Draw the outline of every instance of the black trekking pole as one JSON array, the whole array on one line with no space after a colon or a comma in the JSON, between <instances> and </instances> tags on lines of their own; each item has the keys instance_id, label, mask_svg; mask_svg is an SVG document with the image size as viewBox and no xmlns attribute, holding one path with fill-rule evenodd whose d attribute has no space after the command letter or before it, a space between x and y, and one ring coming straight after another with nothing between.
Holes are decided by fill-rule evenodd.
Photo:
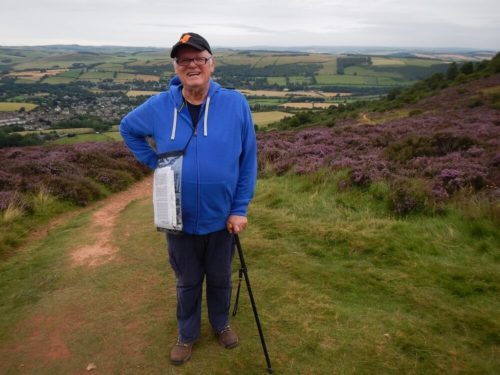
<instances>
[{"instance_id":1,"label":"black trekking pole","mask_svg":"<svg viewBox=\"0 0 500 375\"><path fill-rule=\"evenodd\" d=\"M247 270L246 265L244 259L242 248L240 242L239 237L236 233L234 236L235 247L236 246L240 260L241 266L239 270L239 280L237 292L232 316L236 316L239 299L239 292L240 294L242 276L244 275L245 280L247 288L251 302L254 315L255 319L258 329L262 346L266 360L267 364L267 371L269 374L273 373L272 367L266 345L263 332L258 315L256 306L251 288Z\"/></svg>"}]
</instances>

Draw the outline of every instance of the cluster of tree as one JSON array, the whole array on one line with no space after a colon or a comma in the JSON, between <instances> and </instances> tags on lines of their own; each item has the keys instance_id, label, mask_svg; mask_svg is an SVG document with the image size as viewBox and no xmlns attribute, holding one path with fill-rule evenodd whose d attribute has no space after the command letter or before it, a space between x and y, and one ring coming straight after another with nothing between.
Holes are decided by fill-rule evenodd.
<instances>
[{"instance_id":1,"label":"cluster of tree","mask_svg":"<svg viewBox=\"0 0 500 375\"><path fill-rule=\"evenodd\" d=\"M448 67L448 64L434 64L430 66L393 66L389 67L385 66L372 66L370 69L378 73L395 73L401 75L401 79L406 81L411 80L420 80L430 76L431 75L437 73L445 73Z\"/></svg>"},{"instance_id":2,"label":"cluster of tree","mask_svg":"<svg viewBox=\"0 0 500 375\"><path fill-rule=\"evenodd\" d=\"M128 72L132 71L133 73L137 74L156 75L160 75L166 72L173 73L174 71L173 66L172 64L154 65L129 65L125 64L126 70Z\"/></svg>"},{"instance_id":3,"label":"cluster of tree","mask_svg":"<svg viewBox=\"0 0 500 375\"><path fill-rule=\"evenodd\" d=\"M322 66L319 64L312 64L298 63L296 64L288 64L270 65L262 67L253 67L249 64L239 65L223 65L217 66L216 73L217 75L223 78L228 77L242 77L246 78L257 77L275 77L298 76L314 76Z\"/></svg>"},{"instance_id":4,"label":"cluster of tree","mask_svg":"<svg viewBox=\"0 0 500 375\"><path fill-rule=\"evenodd\" d=\"M15 78L11 77L3 77L0 81L0 97L4 100L22 95L30 95L42 92L62 97L69 93L73 96L82 97L92 96L93 94L86 89L93 84L83 82L64 84L56 84L36 83L30 84L28 83L20 85L15 83ZM38 104L39 102L46 100L42 97L33 97L32 101Z\"/></svg>"},{"instance_id":5,"label":"cluster of tree","mask_svg":"<svg viewBox=\"0 0 500 375\"><path fill-rule=\"evenodd\" d=\"M346 57L341 57L337 58L337 74L341 75L345 74L344 73L345 68L352 66L360 65L361 66L367 66L372 65L372 61L370 56L348 56Z\"/></svg>"},{"instance_id":6,"label":"cluster of tree","mask_svg":"<svg viewBox=\"0 0 500 375\"><path fill-rule=\"evenodd\" d=\"M62 121L58 123L51 126L51 128L56 129L81 128L91 128L98 132L102 132L110 130L113 123L106 122L98 118L85 116L80 115L70 119Z\"/></svg>"},{"instance_id":7,"label":"cluster of tree","mask_svg":"<svg viewBox=\"0 0 500 375\"><path fill-rule=\"evenodd\" d=\"M19 147L41 145L46 141L58 138L57 134L33 134L23 135L16 133L9 133L2 129L0 132L0 148L11 147Z\"/></svg>"}]
</instances>

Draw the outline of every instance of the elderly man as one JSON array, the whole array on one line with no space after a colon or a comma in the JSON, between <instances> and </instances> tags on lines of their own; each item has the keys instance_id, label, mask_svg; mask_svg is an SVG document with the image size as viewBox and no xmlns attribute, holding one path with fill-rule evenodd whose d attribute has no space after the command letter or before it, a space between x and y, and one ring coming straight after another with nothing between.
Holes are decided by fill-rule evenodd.
<instances>
[{"instance_id":1,"label":"elderly man","mask_svg":"<svg viewBox=\"0 0 500 375\"><path fill-rule=\"evenodd\" d=\"M243 231L247 225L246 212L253 195L256 178L256 144L254 128L248 104L243 96L235 91L222 88L210 78L216 65L209 44L201 35L189 32L183 34L171 50L176 76L172 79L169 90L152 97L127 115L120 124L120 131L124 140L137 159L153 169L157 167L159 154L177 150L184 150L182 169L182 232L178 234L167 234L169 260L177 279L177 302L178 338L170 353L171 363L178 365L190 359L193 345L200 335L202 291L203 281L206 277L206 293L209 320L221 346L232 349L238 345L238 337L229 324L229 311L231 296L231 264L234 253L233 234ZM146 137L151 137L155 140L156 152L147 142Z\"/></svg>"}]
</instances>

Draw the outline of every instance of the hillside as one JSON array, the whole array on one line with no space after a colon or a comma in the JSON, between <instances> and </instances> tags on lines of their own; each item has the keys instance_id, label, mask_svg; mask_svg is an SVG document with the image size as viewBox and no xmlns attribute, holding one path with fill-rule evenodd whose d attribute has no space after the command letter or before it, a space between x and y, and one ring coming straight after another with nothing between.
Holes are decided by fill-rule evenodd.
<instances>
[{"instance_id":1,"label":"hillside","mask_svg":"<svg viewBox=\"0 0 500 375\"><path fill-rule=\"evenodd\" d=\"M323 125L296 131L273 131L259 134L259 163L261 170L279 174L290 172L302 174L321 170L346 171L341 183L345 187L354 186L365 187L379 183L388 184L394 210L403 214L435 205L447 199L460 190L466 189L471 192L482 192L491 197L498 197L500 182L500 112L499 107L500 73L491 76L452 86L439 91L434 95L396 109L382 112L368 112L361 109L354 112L354 118L329 120L327 115L322 118Z\"/></svg>"}]
</instances>

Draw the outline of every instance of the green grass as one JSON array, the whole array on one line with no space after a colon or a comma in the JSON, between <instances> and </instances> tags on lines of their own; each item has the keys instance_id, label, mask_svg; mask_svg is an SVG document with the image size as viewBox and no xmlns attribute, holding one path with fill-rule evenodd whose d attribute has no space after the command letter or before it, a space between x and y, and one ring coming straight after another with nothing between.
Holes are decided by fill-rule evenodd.
<instances>
[{"instance_id":1,"label":"green grass","mask_svg":"<svg viewBox=\"0 0 500 375\"><path fill-rule=\"evenodd\" d=\"M248 99L248 101L250 105L259 104L265 106L276 106L280 104L285 103L287 100L284 98L263 98L261 99Z\"/></svg>"},{"instance_id":2,"label":"green grass","mask_svg":"<svg viewBox=\"0 0 500 375\"><path fill-rule=\"evenodd\" d=\"M72 144L84 142L95 142L112 141L121 140L121 137L118 132L104 132L106 133L95 134L97 133L89 134L78 134L73 137L67 137L61 138L51 142L55 144Z\"/></svg>"},{"instance_id":3,"label":"green grass","mask_svg":"<svg viewBox=\"0 0 500 375\"><path fill-rule=\"evenodd\" d=\"M395 72L377 72L366 67L358 66L353 66L345 68L345 75L352 75L356 74L360 76L377 77L398 78L402 79L404 77L400 74Z\"/></svg>"},{"instance_id":4,"label":"green grass","mask_svg":"<svg viewBox=\"0 0 500 375\"><path fill-rule=\"evenodd\" d=\"M58 77L65 77L74 78L78 78L82 72L82 69L72 69L61 73L56 76Z\"/></svg>"},{"instance_id":5,"label":"green grass","mask_svg":"<svg viewBox=\"0 0 500 375\"><path fill-rule=\"evenodd\" d=\"M282 86L286 86L286 81L285 77L267 77L267 81L269 85L276 84Z\"/></svg>"},{"instance_id":6,"label":"green grass","mask_svg":"<svg viewBox=\"0 0 500 375\"><path fill-rule=\"evenodd\" d=\"M364 85L373 84L373 82L370 78L372 77L366 77L350 75L318 75L315 77L318 84L323 85L331 85L335 84L346 85Z\"/></svg>"},{"instance_id":7,"label":"green grass","mask_svg":"<svg viewBox=\"0 0 500 375\"><path fill-rule=\"evenodd\" d=\"M42 80L41 83L56 84L66 84L74 81L76 79L75 78L64 76L51 76Z\"/></svg>"},{"instance_id":8,"label":"green grass","mask_svg":"<svg viewBox=\"0 0 500 375\"><path fill-rule=\"evenodd\" d=\"M14 133L22 135L35 134L49 134L54 132L60 135L64 135L69 133L78 134L95 133L94 129L92 128L69 128L65 129L55 129L41 130L37 130L25 131L16 132Z\"/></svg>"},{"instance_id":9,"label":"green grass","mask_svg":"<svg viewBox=\"0 0 500 375\"><path fill-rule=\"evenodd\" d=\"M498 373L500 369L498 301L500 236L496 226L487 218L488 207L471 202L465 211L450 205L441 216L413 216L400 220L388 213L384 199L377 189L337 191L335 175L320 173L308 177L288 176L261 178L249 214L249 230L241 236L249 273L275 371L280 374L381 373ZM228 352L218 347L210 331L203 306L202 338L195 346L192 360L177 371L168 364L168 351L176 334L175 309L175 280L167 261L164 237L153 230L151 201L147 198L132 202L120 215L111 242L120 248L117 260L95 268L70 265L71 249L93 241L88 212L66 222L41 241L0 265L0 371L14 374L20 363L25 365L24 371L44 374L83 372L88 363L94 362L102 373L258 374L265 372L265 363L247 295L243 286L239 313L231 322L241 337L241 347ZM42 356L57 344L66 346L70 354L63 358ZM29 352L37 348L42 352L30 357ZM238 261L234 260L235 281Z\"/></svg>"},{"instance_id":10,"label":"green grass","mask_svg":"<svg viewBox=\"0 0 500 375\"><path fill-rule=\"evenodd\" d=\"M74 206L66 202L61 202L53 199L46 195L40 193L29 198L32 213L28 214L24 213L22 209L18 211L18 215L10 218L4 212L0 213L0 264L4 258L11 256L15 253L15 249L21 244L32 231L39 227L44 225L55 216L74 209Z\"/></svg>"},{"instance_id":11,"label":"green grass","mask_svg":"<svg viewBox=\"0 0 500 375\"><path fill-rule=\"evenodd\" d=\"M24 107L26 111L30 111L36 108L38 105L32 103L20 102L0 102L0 112L11 111L20 111L18 110Z\"/></svg>"},{"instance_id":12,"label":"green grass","mask_svg":"<svg viewBox=\"0 0 500 375\"><path fill-rule=\"evenodd\" d=\"M113 72L101 71L96 71L92 72L86 72L82 74L79 78L79 80L98 81L106 79L113 79Z\"/></svg>"}]
</instances>

